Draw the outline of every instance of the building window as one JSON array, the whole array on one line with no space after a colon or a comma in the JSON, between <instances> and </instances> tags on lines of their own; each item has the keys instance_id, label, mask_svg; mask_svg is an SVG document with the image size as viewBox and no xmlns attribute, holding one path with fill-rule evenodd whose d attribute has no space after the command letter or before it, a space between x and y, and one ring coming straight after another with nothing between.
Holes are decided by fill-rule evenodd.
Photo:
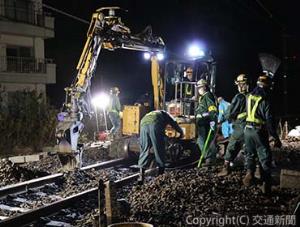
<instances>
[{"instance_id":1,"label":"building window","mask_svg":"<svg viewBox=\"0 0 300 227\"><path fill-rule=\"evenodd\" d=\"M28 0L5 0L4 3L5 12L5 16L10 19L12 19L18 21L25 22L33 24L34 22L34 15L33 2L32 2Z\"/></svg>"},{"instance_id":2,"label":"building window","mask_svg":"<svg viewBox=\"0 0 300 227\"><path fill-rule=\"evenodd\" d=\"M6 50L7 66L7 71L12 72L32 72L36 71L36 63L35 59L33 55L33 48L31 47L10 46L9 46L8 46Z\"/></svg>"},{"instance_id":3,"label":"building window","mask_svg":"<svg viewBox=\"0 0 300 227\"><path fill-rule=\"evenodd\" d=\"M6 51L6 56L19 57L33 57L33 48L31 47L14 46L7 46Z\"/></svg>"}]
</instances>

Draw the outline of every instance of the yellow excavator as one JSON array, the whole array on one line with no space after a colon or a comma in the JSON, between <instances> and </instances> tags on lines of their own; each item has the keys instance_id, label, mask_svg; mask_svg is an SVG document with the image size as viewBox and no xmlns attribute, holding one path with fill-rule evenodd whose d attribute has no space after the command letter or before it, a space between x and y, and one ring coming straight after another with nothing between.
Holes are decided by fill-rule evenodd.
<instances>
[{"instance_id":1,"label":"yellow excavator","mask_svg":"<svg viewBox=\"0 0 300 227\"><path fill-rule=\"evenodd\" d=\"M138 34L132 34L130 29L122 22L120 17L116 16L116 12L122 9L119 7L104 7L96 10L93 14L87 34L87 39L77 66L77 75L75 80L70 87L65 88L66 96L61 111L58 115L58 124L56 128L56 135L58 146L60 159L65 169L70 169L81 166L81 156L83 149L83 145L79 144L78 140L84 126L82 122L84 116L92 115L90 99L90 94L91 80L95 73L97 62L101 49L111 50L122 49L147 52L151 53L151 63L152 79L154 95L154 104L156 109L161 108L162 99L163 83L160 78L159 73L159 66L156 54L164 52L165 45L161 37L157 37L153 36L151 27L147 27L145 30Z\"/></svg>"}]
</instances>

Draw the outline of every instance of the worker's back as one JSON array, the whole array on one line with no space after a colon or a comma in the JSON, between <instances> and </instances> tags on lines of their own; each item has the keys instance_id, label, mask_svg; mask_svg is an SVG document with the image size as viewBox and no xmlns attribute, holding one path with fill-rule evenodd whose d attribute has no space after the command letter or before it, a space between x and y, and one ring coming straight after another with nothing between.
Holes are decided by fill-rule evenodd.
<instances>
[{"instance_id":1,"label":"worker's back","mask_svg":"<svg viewBox=\"0 0 300 227\"><path fill-rule=\"evenodd\" d=\"M158 111L153 111L147 114L142 118L141 123L141 127L149 124L154 124L154 123L158 124L162 124L163 125L166 120L165 119L162 111L156 110Z\"/></svg>"}]
</instances>

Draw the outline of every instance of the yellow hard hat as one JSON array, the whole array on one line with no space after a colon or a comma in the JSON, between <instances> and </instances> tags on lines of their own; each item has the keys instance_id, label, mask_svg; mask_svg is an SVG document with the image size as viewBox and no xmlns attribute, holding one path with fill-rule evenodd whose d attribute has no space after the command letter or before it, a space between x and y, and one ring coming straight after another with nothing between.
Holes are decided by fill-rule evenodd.
<instances>
[{"instance_id":1,"label":"yellow hard hat","mask_svg":"<svg viewBox=\"0 0 300 227\"><path fill-rule=\"evenodd\" d=\"M265 87L271 86L270 85L271 82L269 77L265 75L262 75L261 77L260 75L257 81L257 85Z\"/></svg>"},{"instance_id":2,"label":"yellow hard hat","mask_svg":"<svg viewBox=\"0 0 300 227\"><path fill-rule=\"evenodd\" d=\"M247 83L247 76L245 74L241 74L239 75L238 75L235 81L235 83L236 85L241 84Z\"/></svg>"},{"instance_id":3,"label":"yellow hard hat","mask_svg":"<svg viewBox=\"0 0 300 227\"><path fill-rule=\"evenodd\" d=\"M196 87L200 87L207 86L207 81L205 79L201 79L197 82Z\"/></svg>"}]
</instances>

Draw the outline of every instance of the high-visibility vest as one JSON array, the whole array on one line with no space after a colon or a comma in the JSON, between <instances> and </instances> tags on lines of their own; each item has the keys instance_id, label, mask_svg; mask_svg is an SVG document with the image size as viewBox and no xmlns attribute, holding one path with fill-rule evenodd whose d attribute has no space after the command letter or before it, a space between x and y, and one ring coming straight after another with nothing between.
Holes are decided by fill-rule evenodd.
<instances>
[{"instance_id":1,"label":"high-visibility vest","mask_svg":"<svg viewBox=\"0 0 300 227\"><path fill-rule=\"evenodd\" d=\"M189 96L193 95L192 94L193 88L192 90L193 86L194 85L188 84L186 84L185 87L185 95Z\"/></svg>"},{"instance_id":2,"label":"high-visibility vest","mask_svg":"<svg viewBox=\"0 0 300 227\"><path fill-rule=\"evenodd\" d=\"M245 112L243 112L237 115L237 119L241 119L246 117L247 115L247 113Z\"/></svg>"},{"instance_id":3,"label":"high-visibility vest","mask_svg":"<svg viewBox=\"0 0 300 227\"><path fill-rule=\"evenodd\" d=\"M197 118L201 118L209 115L209 112L215 111L213 112L218 112L216 105L217 107L216 103L215 105L212 105L208 106L207 112L205 112L201 114L197 114L196 117ZM207 94L209 92L206 92L206 93L199 97L199 99L198 104L200 105L202 101Z\"/></svg>"},{"instance_id":4,"label":"high-visibility vest","mask_svg":"<svg viewBox=\"0 0 300 227\"><path fill-rule=\"evenodd\" d=\"M247 116L246 121L252 123L260 124L264 124L264 121L255 117L255 114L257 110L259 103L262 99L262 97L261 96L249 95L248 99L247 100ZM254 103L253 107L252 104L252 103Z\"/></svg>"}]
</instances>

